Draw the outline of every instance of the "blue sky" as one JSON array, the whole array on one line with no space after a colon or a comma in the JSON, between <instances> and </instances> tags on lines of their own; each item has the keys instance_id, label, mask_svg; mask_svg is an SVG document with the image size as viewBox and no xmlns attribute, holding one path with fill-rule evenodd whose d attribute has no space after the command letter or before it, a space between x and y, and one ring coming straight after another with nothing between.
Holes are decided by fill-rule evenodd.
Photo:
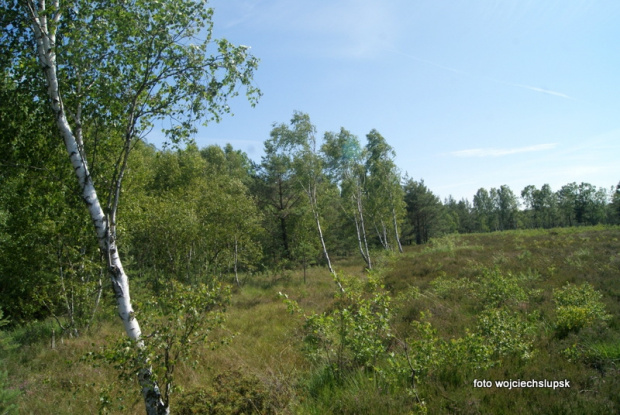
<instances>
[{"instance_id":1,"label":"blue sky","mask_svg":"<svg viewBox=\"0 0 620 415\"><path fill-rule=\"evenodd\" d=\"M527 184L539 187L548 182L555 191L568 182L586 182L607 188L620 182L620 5L620 1L558 0L416 0L213 0L208 4L215 9L215 36L252 47L251 51L261 62L254 81L264 94L256 109L239 97L230 104L235 115L200 130L195 139L199 146L230 143L258 162L273 123L289 122L294 110L308 113L320 134L346 128L365 142L365 135L375 127L395 149L397 166L414 179L423 179L429 188L442 199L450 195L471 200L477 189L508 185L518 195Z\"/></svg>"}]
</instances>

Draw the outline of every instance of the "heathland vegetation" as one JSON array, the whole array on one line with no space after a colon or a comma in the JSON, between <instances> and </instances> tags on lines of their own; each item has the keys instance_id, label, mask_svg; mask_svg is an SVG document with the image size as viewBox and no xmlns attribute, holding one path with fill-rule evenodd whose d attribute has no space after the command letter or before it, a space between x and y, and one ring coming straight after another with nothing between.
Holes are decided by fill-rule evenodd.
<instances>
[{"instance_id":1,"label":"heathland vegetation","mask_svg":"<svg viewBox=\"0 0 620 415\"><path fill-rule=\"evenodd\" d=\"M377 130L370 131L363 142L347 129L319 134L306 113L295 112L289 122L274 125L259 163L231 146L198 148L191 140L197 122L216 121L229 112L228 102L242 87L253 105L261 95L251 82L258 63L246 47L211 38L211 11L200 1L150 2L3 2L0 54L0 320L0 413L141 413L158 414L177 413L502 413L611 413L619 411L617 366L619 357L620 185L609 189L573 182L553 191L549 185L525 187L518 196L507 185L480 190L469 200L440 199L421 181L402 176L394 163L395 151ZM171 147L160 151L144 140L155 125L164 125ZM501 387L493 382L517 381Z\"/></svg>"},{"instance_id":2,"label":"heathland vegetation","mask_svg":"<svg viewBox=\"0 0 620 415\"><path fill-rule=\"evenodd\" d=\"M339 289L326 267L312 266L304 270L273 269L240 276L242 286L233 286L224 326L213 330L178 366L171 403L177 413L472 413L522 413L609 414L619 410L620 312L617 280L620 267L620 228L599 226L544 230L523 230L467 235L449 235L419 246L405 246L403 255L378 251L375 271L367 272L361 257L333 258L344 292ZM123 338L111 299L104 294L101 309L88 331L76 338L60 331L57 322L48 319L20 325L2 332L2 361L9 375L3 379L2 405L14 404L25 413L43 413L52 406L57 414L96 413L144 413L143 405L136 395L133 376L120 377L122 346L108 346ZM568 387L497 387L496 381L569 381ZM150 297L147 275L135 280L136 298ZM154 305L146 303L137 310L141 316Z\"/></svg>"}]
</instances>

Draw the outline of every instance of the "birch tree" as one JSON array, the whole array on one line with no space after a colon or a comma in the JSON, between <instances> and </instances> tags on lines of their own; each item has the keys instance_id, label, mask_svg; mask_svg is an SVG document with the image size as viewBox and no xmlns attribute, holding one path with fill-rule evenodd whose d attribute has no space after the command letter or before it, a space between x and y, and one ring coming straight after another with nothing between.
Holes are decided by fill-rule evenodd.
<instances>
[{"instance_id":1,"label":"birch tree","mask_svg":"<svg viewBox=\"0 0 620 415\"><path fill-rule=\"evenodd\" d=\"M335 274L332 267L321 224L321 217L319 209L319 188L323 178L322 171L322 161L318 151L316 137L316 129L310 121L308 114L295 112L290 122L290 127L285 124L275 126L271 133L270 141L277 151L290 160L295 175L296 181L307 197L314 220L324 256L330 273Z\"/></svg>"},{"instance_id":2,"label":"birch tree","mask_svg":"<svg viewBox=\"0 0 620 415\"><path fill-rule=\"evenodd\" d=\"M499 230L515 229L517 226L517 220L516 218L518 210L518 201L516 196L507 185L502 185L499 189L491 188L490 195L494 206L495 216L496 216Z\"/></svg>"},{"instance_id":3,"label":"birch tree","mask_svg":"<svg viewBox=\"0 0 620 415\"><path fill-rule=\"evenodd\" d=\"M147 2L139 0L128 2L94 1L67 1L24 0L19 2L2 1L4 8L15 14L17 22L3 32L3 37L10 40L9 44L29 44L31 50L17 49L11 59L16 63L12 70L19 76L30 76L32 72L18 73L36 59L47 88L47 99L79 185L81 195L94 227L100 251L105 259L119 314L127 334L138 348L143 344L140 328L132 307L128 277L123 268L116 241L117 215L123 179L131 149L160 121L170 140L177 142L189 138L195 130L195 122L217 120L230 110L227 104L229 98L238 94L238 85L244 85L252 105L260 94L250 83L258 61L251 56L246 46L235 46L224 39L212 40L212 10L202 1ZM169 402L162 400L161 388L154 379L148 361L144 361L138 377L148 414L169 414ZM114 173L103 182L95 183L90 169L89 155L95 155L100 148L116 149ZM104 130L108 135L92 141L87 132Z\"/></svg>"},{"instance_id":4,"label":"birch tree","mask_svg":"<svg viewBox=\"0 0 620 415\"><path fill-rule=\"evenodd\" d=\"M393 240L396 248L402 253L403 251L400 239L399 225L404 214L404 196L400 181L400 175L394 161L396 154L394 150L377 130L373 129L367 136L366 155L366 169L368 176L368 196L375 229L382 245L386 250L391 248L389 241Z\"/></svg>"},{"instance_id":5,"label":"birch tree","mask_svg":"<svg viewBox=\"0 0 620 415\"><path fill-rule=\"evenodd\" d=\"M554 226L556 222L557 212L557 196L551 189L550 184L544 184L539 191L534 185L528 185L522 190L521 195L526 207L526 213L529 213L531 223L529 225L532 227L537 227L550 228Z\"/></svg>"},{"instance_id":6,"label":"birch tree","mask_svg":"<svg viewBox=\"0 0 620 415\"><path fill-rule=\"evenodd\" d=\"M359 251L368 269L372 269L372 262L369 249L365 216L365 211L366 173L363 161L364 154L357 137L342 127L338 134L329 132L324 135L324 143L321 149L326 161L326 169L339 186L341 194L342 208L348 216L352 218L355 226Z\"/></svg>"},{"instance_id":7,"label":"birch tree","mask_svg":"<svg viewBox=\"0 0 620 415\"><path fill-rule=\"evenodd\" d=\"M476 230L479 232L488 232L497 230L496 221L494 210L493 201L488 191L484 188L479 188L473 198L473 208L476 224Z\"/></svg>"}]
</instances>

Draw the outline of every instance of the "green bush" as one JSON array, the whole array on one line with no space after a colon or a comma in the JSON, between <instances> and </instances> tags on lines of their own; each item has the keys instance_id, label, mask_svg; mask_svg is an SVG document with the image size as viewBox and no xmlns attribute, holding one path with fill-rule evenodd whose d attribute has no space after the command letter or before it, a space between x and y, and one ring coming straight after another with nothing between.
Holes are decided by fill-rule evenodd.
<instances>
[{"instance_id":1,"label":"green bush","mask_svg":"<svg viewBox=\"0 0 620 415\"><path fill-rule=\"evenodd\" d=\"M19 326L12 330L11 335L14 342L22 346L31 345L40 342L48 342L51 340L53 332L57 327L56 323L50 320L42 321L37 321L35 320Z\"/></svg>"},{"instance_id":2,"label":"green bush","mask_svg":"<svg viewBox=\"0 0 620 415\"><path fill-rule=\"evenodd\" d=\"M437 296L444 299L459 299L471 292L473 284L468 278L449 277L443 272L436 278L430 284Z\"/></svg>"},{"instance_id":3,"label":"green bush","mask_svg":"<svg viewBox=\"0 0 620 415\"><path fill-rule=\"evenodd\" d=\"M523 359L529 359L532 355L534 335L534 328L531 324L520 319L518 315L503 309L490 309L485 311L479 316L477 329L480 336L484 338L491 348L495 357L502 357L512 355L516 355Z\"/></svg>"},{"instance_id":4,"label":"green bush","mask_svg":"<svg viewBox=\"0 0 620 415\"><path fill-rule=\"evenodd\" d=\"M274 410L270 405L269 392L256 376L240 370L233 370L222 373L216 377L208 388L195 390L182 394L176 406L178 414L183 415L201 414L210 415L273 414Z\"/></svg>"},{"instance_id":5,"label":"green bush","mask_svg":"<svg viewBox=\"0 0 620 415\"><path fill-rule=\"evenodd\" d=\"M367 368L375 367L379 358L385 354L391 337L390 320L392 316L391 299L377 276L371 274L365 283L356 278L336 277L336 283L344 288L336 293L334 306L329 310L320 314L305 315L294 301L285 299L290 311L302 314L304 319L304 339L306 356L317 363L330 367L339 375L345 371L354 367Z\"/></svg>"},{"instance_id":6,"label":"green bush","mask_svg":"<svg viewBox=\"0 0 620 415\"><path fill-rule=\"evenodd\" d=\"M14 402L20 394L20 390L9 388L9 385L7 372L0 371L0 414L5 415L15 414L18 413L18 407Z\"/></svg>"},{"instance_id":7,"label":"green bush","mask_svg":"<svg viewBox=\"0 0 620 415\"><path fill-rule=\"evenodd\" d=\"M188 285L172 280L164 291L158 296L153 296L149 302L143 305L136 301L136 312L141 320L144 334L141 339L141 347L136 347L136 343L126 336L99 349L99 351L86 353L85 360L91 360L95 365L99 361L107 362L118 371L121 378L127 380L133 379L144 367L144 361L152 364L152 377L160 384L164 404L168 404L171 395L176 389L175 370L180 363L188 361L194 354L198 345L205 344L215 348L229 338L210 339L214 329L221 327L224 321L226 308L230 300L230 288L217 283L210 286L203 284Z\"/></svg>"},{"instance_id":8,"label":"green bush","mask_svg":"<svg viewBox=\"0 0 620 415\"><path fill-rule=\"evenodd\" d=\"M487 309L479 316L476 330L472 332L466 329L465 336L449 339L442 339L428 320L428 314L422 313L421 321L415 321L411 323L412 334L407 340L399 340L400 350L390 354L389 369L381 371L390 382L409 386L414 392L417 384L435 378L444 386L458 387L473 373L488 369L501 363L502 359L514 356L526 360L533 356L534 327L516 314L504 309Z\"/></svg>"},{"instance_id":9,"label":"green bush","mask_svg":"<svg viewBox=\"0 0 620 415\"><path fill-rule=\"evenodd\" d=\"M560 289L554 290L553 295L556 306L556 329L559 336L564 337L570 332L577 332L583 328L591 326L597 322L604 322L611 317L605 312L605 305L601 302L602 294L594 289L590 284L585 283L580 286L569 284Z\"/></svg>"},{"instance_id":10,"label":"green bush","mask_svg":"<svg viewBox=\"0 0 620 415\"><path fill-rule=\"evenodd\" d=\"M19 346L14 342L13 336L1 330L1 328L9 324L9 319L4 318L4 314L2 309L0 308L0 357L11 350L12 350Z\"/></svg>"},{"instance_id":11,"label":"green bush","mask_svg":"<svg viewBox=\"0 0 620 415\"><path fill-rule=\"evenodd\" d=\"M494 365L496 361L492 360L493 349L481 335L467 331L463 337L446 340L439 337L436 330L428 320L429 314L422 313L421 320L411 322L412 334L407 340L399 340L400 349L390 354L389 367L381 373L390 383L404 385L410 388L410 392L416 395L416 385L427 382L429 378L435 378L445 385L457 385L461 383L466 375L478 369L486 369Z\"/></svg>"},{"instance_id":12,"label":"green bush","mask_svg":"<svg viewBox=\"0 0 620 415\"><path fill-rule=\"evenodd\" d=\"M504 274L497 268L490 270L486 270L479 279L476 289L476 294L480 300L480 302L483 306L492 308L499 307L508 304L527 301L529 297L529 293L522 287L523 283L524 277L515 275L508 273Z\"/></svg>"}]
</instances>

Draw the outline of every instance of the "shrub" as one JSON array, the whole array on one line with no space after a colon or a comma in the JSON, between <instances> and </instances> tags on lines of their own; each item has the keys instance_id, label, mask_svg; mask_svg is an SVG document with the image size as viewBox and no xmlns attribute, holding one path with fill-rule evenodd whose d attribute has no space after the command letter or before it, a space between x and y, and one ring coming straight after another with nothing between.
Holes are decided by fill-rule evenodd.
<instances>
[{"instance_id":1,"label":"shrub","mask_svg":"<svg viewBox=\"0 0 620 415\"><path fill-rule=\"evenodd\" d=\"M470 292L473 286L472 282L466 278L461 278L447 277L445 273L443 273L430 283L437 296L445 299L450 298L459 299Z\"/></svg>"},{"instance_id":2,"label":"shrub","mask_svg":"<svg viewBox=\"0 0 620 415\"><path fill-rule=\"evenodd\" d=\"M354 278L335 277L336 283L343 289L335 294L335 303L328 311L318 314L305 315L298 305L283 295L290 311L302 314L304 319L304 333L305 353L311 360L329 367L336 371L337 377L351 367L372 368L376 365L378 358L386 352L391 336L389 321L392 316L391 299L377 276L370 274L366 283Z\"/></svg>"},{"instance_id":3,"label":"shrub","mask_svg":"<svg viewBox=\"0 0 620 415\"><path fill-rule=\"evenodd\" d=\"M480 303L486 307L496 308L506 304L527 301L529 294L521 285L525 278L521 276L516 276L510 273L505 274L501 273L499 269L496 268L492 270L486 270L479 279L477 287L476 294L482 302Z\"/></svg>"},{"instance_id":4,"label":"shrub","mask_svg":"<svg viewBox=\"0 0 620 415\"><path fill-rule=\"evenodd\" d=\"M405 340L399 340L400 350L396 353L390 353L389 368L383 373L389 382L406 385L417 396L416 385L431 377L436 377L444 384L457 385L461 383L465 375L474 370L488 368L494 365L492 358L493 350L480 334L467 331L464 337L445 340L438 336L437 331L428 320L429 314L422 313L421 321L412 321L412 333L410 338Z\"/></svg>"},{"instance_id":5,"label":"shrub","mask_svg":"<svg viewBox=\"0 0 620 415\"><path fill-rule=\"evenodd\" d=\"M0 308L0 356L17 347L17 345L14 341L13 336L1 330L1 328L9 324L9 319L4 318L4 314L2 309Z\"/></svg>"},{"instance_id":6,"label":"shrub","mask_svg":"<svg viewBox=\"0 0 620 415\"><path fill-rule=\"evenodd\" d=\"M220 343L227 342L228 338L219 338L219 342L209 339L213 330L222 326L226 309L230 299L230 289L218 283L208 286L204 284L188 285L171 280L167 290L154 297L142 308L136 303L144 329L139 348L129 337L124 337L96 352L90 352L85 356L86 360L107 362L120 372L119 376L126 380L132 379L143 369L145 360L152 363L152 377L162 386L162 397L164 404L168 405L171 393L175 390L174 376L177 365L184 361L188 361L195 351L197 345L206 344L214 348Z\"/></svg>"},{"instance_id":7,"label":"shrub","mask_svg":"<svg viewBox=\"0 0 620 415\"><path fill-rule=\"evenodd\" d=\"M484 311L480 316L478 322L478 333L486 340L493 351L494 357L502 357L510 355L516 355L523 359L530 359L532 352L534 332L533 326L527 322L521 320L517 314L508 311L504 309L490 309Z\"/></svg>"},{"instance_id":8,"label":"shrub","mask_svg":"<svg viewBox=\"0 0 620 415\"><path fill-rule=\"evenodd\" d=\"M591 326L597 322L603 322L611 318L605 311L605 305L601 302L602 294L594 289L590 284L585 283L580 286L569 284L560 289L554 290L553 295L556 306L556 316L557 314L556 328L557 332L560 337L564 337L570 332L577 332L582 328Z\"/></svg>"},{"instance_id":9,"label":"shrub","mask_svg":"<svg viewBox=\"0 0 620 415\"><path fill-rule=\"evenodd\" d=\"M205 389L194 390L183 394L177 404L177 413L181 415L201 414L224 415L259 414L270 414L274 413L269 401L269 392L256 376L241 370L231 370L218 375L213 381L211 386Z\"/></svg>"},{"instance_id":10,"label":"shrub","mask_svg":"<svg viewBox=\"0 0 620 415\"><path fill-rule=\"evenodd\" d=\"M14 401L19 396L20 392L19 390L9 388L7 372L0 371L0 414L4 415L8 415L18 413L18 408Z\"/></svg>"}]
</instances>

